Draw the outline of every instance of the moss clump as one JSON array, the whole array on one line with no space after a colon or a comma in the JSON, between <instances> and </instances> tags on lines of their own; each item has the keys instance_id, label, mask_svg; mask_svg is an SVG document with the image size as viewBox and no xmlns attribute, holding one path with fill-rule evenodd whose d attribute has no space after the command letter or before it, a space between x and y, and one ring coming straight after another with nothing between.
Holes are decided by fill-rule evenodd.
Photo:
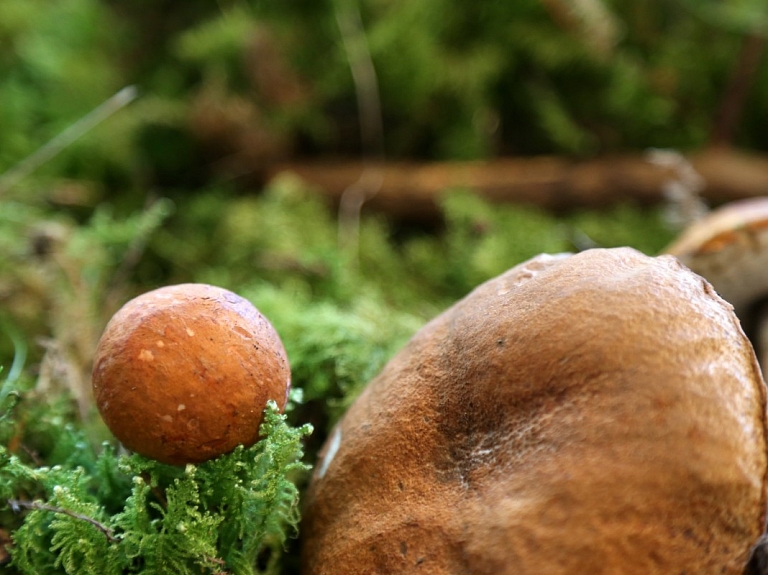
<instances>
[{"instance_id":1,"label":"moss clump","mask_svg":"<svg viewBox=\"0 0 768 575\"><path fill-rule=\"evenodd\" d=\"M168 573L191 574L228 572L240 575L279 572L280 558L288 535L298 524L298 489L294 482L308 467L300 462L303 454L302 438L311 432L311 426L291 427L272 401L266 410L261 440L249 448L237 447L233 452L196 466L170 467L137 455L117 455L112 447L104 445L98 455L70 456L64 463L52 466L34 466L0 446L0 498L6 525L14 525L11 571L36 575L94 573L135 573L145 575ZM89 451L82 436L71 451ZM79 436L70 426L64 433Z\"/></svg>"}]
</instances>

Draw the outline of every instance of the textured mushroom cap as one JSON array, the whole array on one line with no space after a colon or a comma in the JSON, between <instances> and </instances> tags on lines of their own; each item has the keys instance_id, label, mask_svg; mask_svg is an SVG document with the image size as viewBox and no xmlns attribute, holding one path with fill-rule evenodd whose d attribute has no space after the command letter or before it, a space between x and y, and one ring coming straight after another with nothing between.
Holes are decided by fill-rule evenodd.
<instances>
[{"instance_id":1,"label":"textured mushroom cap","mask_svg":"<svg viewBox=\"0 0 768 575\"><path fill-rule=\"evenodd\" d=\"M250 302L227 290L203 284L183 284L161 288L144 294L125 304L110 320L98 344L94 360L93 387L96 403L104 421L116 437L129 449L162 462L175 465L205 461L232 450L239 444L251 445L259 439L259 429L268 400L274 400L280 409L284 408L290 386L290 369L284 348L274 328Z\"/></svg>"},{"instance_id":2,"label":"textured mushroom cap","mask_svg":"<svg viewBox=\"0 0 768 575\"><path fill-rule=\"evenodd\" d=\"M675 256L691 269L706 278L723 298L734 306L737 314L743 318L748 314L751 306L768 295L768 197L738 201L727 204L689 226L664 252Z\"/></svg>"},{"instance_id":3,"label":"textured mushroom cap","mask_svg":"<svg viewBox=\"0 0 768 575\"><path fill-rule=\"evenodd\" d=\"M766 426L765 389L753 351L729 305L717 296L708 283L668 256L650 258L630 249L592 250L571 256L539 256L486 283L424 327L367 387L336 427L324 447L308 491L302 526L304 575L389 573L558 575L601 574L741 573L764 524L766 503Z\"/></svg>"}]
</instances>

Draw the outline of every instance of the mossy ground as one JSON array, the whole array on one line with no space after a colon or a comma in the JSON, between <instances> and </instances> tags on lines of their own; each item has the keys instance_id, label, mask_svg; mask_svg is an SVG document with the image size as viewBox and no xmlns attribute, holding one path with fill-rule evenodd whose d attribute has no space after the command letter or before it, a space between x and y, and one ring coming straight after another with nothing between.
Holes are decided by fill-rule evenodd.
<instances>
[{"instance_id":1,"label":"mossy ground","mask_svg":"<svg viewBox=\"0 0 768 575\"><path fill-rule=\"evenodd\" d=\"M329 428L357 393L422 324L483 281L540 252L574 251L577 237L601 246L632 245L650 254L659 250L672 236L659 210L622 206L603 212L580 212L556 217L538 209L516 206L492 206L468 192L452 192L442 201L443 223L438 230L406 230L374 213L364 216L354 251L339 245L336 213L288 174L255 196L214 189L174 203L164 200L125 218L101 208L83 222L37 205L3 202L0 241L11 247L0 261L0 279L8 293L3 315L7 344L7 379L2 392L0 503L3 533L12 537L10 573L293 573L298 569L296 558L300 492L308 479L303 466L312 464ZM119 449L99 419L85 387L94 342L110 313L130 296L157 285L190 281L208 282L236 291L253 302L273 323L284 341L292 365L293 385L301 393L282 422L272 418L260 445L201 466L175 470L138 457L118 456Z\"/></svg>"}]
</instances>

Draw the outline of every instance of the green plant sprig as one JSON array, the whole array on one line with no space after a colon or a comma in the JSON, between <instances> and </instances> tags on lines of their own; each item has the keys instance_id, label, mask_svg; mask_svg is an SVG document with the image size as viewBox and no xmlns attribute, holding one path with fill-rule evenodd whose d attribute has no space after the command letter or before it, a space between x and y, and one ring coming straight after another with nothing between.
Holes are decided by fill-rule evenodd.
<instances>
[{"instance_id":1,"label":"green plant sprig","mask_svg":"<svg viewBox=\"0 0 768 575\"><path fill-rule=\"evenodd\" d=\"M32 468L0 446L0 510L6 506L16 512L26 512L22 525L13 532L12 561L10 568L19 573L52 574L101 573L107 574L138 573L144 575L218 573L245 575L277 572L279 558L288 536L296 533L298 518L298 489L293 481L309 467L301 462L303 455L302 438L312 433L312 426L290 427L274 402L269 402L261 429L262 439L250 448L240 447L218 459L182 468L164 465L138 455L117 456L114 449L106 444L89 473L82 467L61 466ZM117 513L109 509L120 499L125 503Z\"/></svg>"}]
</instances>

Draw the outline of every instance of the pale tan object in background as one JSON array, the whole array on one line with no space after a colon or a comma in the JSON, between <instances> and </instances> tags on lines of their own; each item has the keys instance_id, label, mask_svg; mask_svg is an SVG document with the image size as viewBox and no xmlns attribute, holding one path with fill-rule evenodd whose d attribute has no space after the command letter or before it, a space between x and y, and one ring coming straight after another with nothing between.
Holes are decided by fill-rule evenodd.
<instances>
[{"instance_id":1,"label":"pale tan object in background","mask_svg":"<svg viewBox=\"0 0 768 575\"><path fill-rule=\"evenodd\" d=\"M763 529L766 510L766 390L753 351L729 305L716 295L709 284L668 256L650 258L630 249L589 250L573 256L539 256L486 283L424 327L368 386L335 428L320 455L307 496L302 525L304 575L389 573L554 575L593 574L740 574Z\"/></svg>"},{"instance_id":2,"label":"pale tan object in background","mask_svg":"<svg viewBox=\"0 0 768 575\"><path fill-rule=\"evenodd\" d=\"M704 277L711 283L720 296L733 305L735 311L753 342L765 375L768 364L768 308L764 305L768 299L768 198L757 198L728 203L689 226L664 252L673 255L695 272Z\"/></svg>"}]
</instances>

